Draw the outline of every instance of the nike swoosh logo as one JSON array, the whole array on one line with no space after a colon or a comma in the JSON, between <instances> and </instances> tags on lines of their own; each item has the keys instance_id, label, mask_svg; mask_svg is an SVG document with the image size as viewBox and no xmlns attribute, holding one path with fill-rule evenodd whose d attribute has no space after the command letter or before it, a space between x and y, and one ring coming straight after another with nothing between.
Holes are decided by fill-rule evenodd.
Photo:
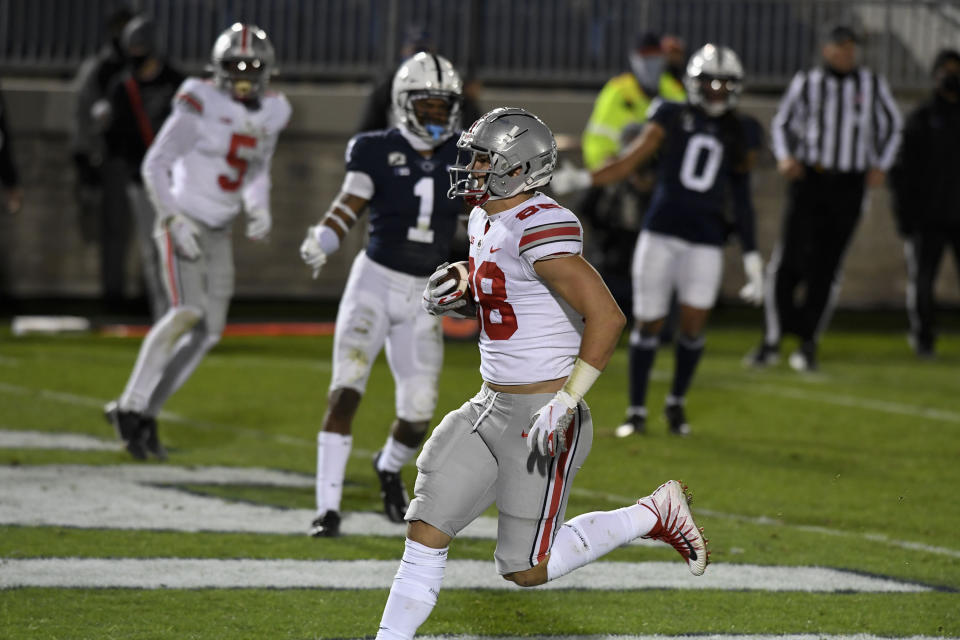
<instances>
[{"instance_id":1,"label":"nike swoosh logo","mask_svg":"<svg viewBox=\"0 0 960 640\"><path fill-rule=\"evenodd\" d=\"M491 254L501 250L502 248L502 247L500 248L491 248L490 252Z\"/></svg>"},{"instance_id":2,"label":"nike swoosh logo","mask_svg":"<svg viewBox=\"0 0 960 640\"><path fill-rule=\"evenodd\" d=\"M698 557L696 552L693 546L683 533L682 531L678 531L679 534L688 548L690 553L690 559L696 561Z\"/></svg>"}]
</instances>

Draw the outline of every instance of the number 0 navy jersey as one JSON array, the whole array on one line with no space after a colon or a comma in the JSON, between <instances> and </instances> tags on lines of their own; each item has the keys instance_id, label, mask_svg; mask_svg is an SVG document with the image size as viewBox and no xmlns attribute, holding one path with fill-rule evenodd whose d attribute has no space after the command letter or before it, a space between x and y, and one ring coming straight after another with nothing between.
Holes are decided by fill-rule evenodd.
<instances>
[{"instance_id":1,"label":"number 0 navy jersey","mask_svg":"<svg viewBox=\"0 0 960 640\"><path fill-rule=\"evenodd\" d=\"M737 170L743 171L747 144L742 125L735 113L728 113L718 118L711 118L701 110L685 103L659 102L652 105L648 119L662 127L666 135L659 154L657 182L643 226L651 231L676 236L697 244L723 245L725 237L724 212L728 202L727 193Z\"/></svg>"},{"instance_id":2,"label":"number 0 navy jersey","mask_svg":"<svg viewBox=\"0 0 960 640\"><path fill-rule=\"evenodd\" d=\"M462 202L445 197L449 186L447 167L456 161L456 134L435 149L432 158L425 158L410 146L398 129L360 133L349 142L346 153L346 168L348 172L359 172L370 176L375 190L369 202L369 241L365 252L372 260L391 269L416 276L430 275L439 264L447 260L458 218L463 210Z\"/></svg>"}]
</instances>

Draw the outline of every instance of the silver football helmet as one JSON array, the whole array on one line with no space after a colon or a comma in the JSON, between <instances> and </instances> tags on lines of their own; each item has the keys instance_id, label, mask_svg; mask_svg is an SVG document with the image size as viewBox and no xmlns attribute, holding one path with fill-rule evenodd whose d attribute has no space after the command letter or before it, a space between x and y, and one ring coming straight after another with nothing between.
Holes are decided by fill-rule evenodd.
<instances>
[{"instance_id":1,"label":"silver football helmet","mask_svg":"<svg viewBox=\"0 0 960 640\"><path fill-rule=\"evenodd\" d=\"M427 52L420 52L403 62L394 76L392 87L392 104L396 121L432 146L437 146L449 138L460 125L460 113L463 83L459 75L450 62L442 56ZM438 98L447 102L444 108L428 104L428 100Z\"/></svg>"},{"instance_id":2,"label":"silver football helmet","mask_svg":"<svg viewBox=\"0 0 960 640\"><path fill-rule=\"evenodd\" d=\"M462 133L457 143L458 151L457 163L449 167L451 187L447 195L451 198L462 196L470 205L479 206L488 200L504 199L549 183L557 162L557 146L553 134L544 122L525 109L502 107L488 112ZM481 169L476 165L486 165Z\"/></svg>"},{"instance_id":3,"label":"silver football helmet","mask_svg":"<svg viewBox=\"0 0 960 640\"><path fill-rule=\"evenodd\" d=\"M741 63L735 52L728 47L706 44L694 53L687 66L684 83L690 103L700 107L709 115L715 117L722 115L736 106L743 88L744 71Z\"/></svg>"},{"instance_id":4,"label":"silver football helmet","mask_svg":"<svg viewBox=\"0 0 960 640\"><path fill-rule=\"evenodd\" d=\"M274 49L265 32L255 25L237 22L220 34L213 45L208 71L212 71L215 84L235 99L245 102L258 100L266 90L270 76L275 74L275 56Z\"/></svg>"}]
</instances>

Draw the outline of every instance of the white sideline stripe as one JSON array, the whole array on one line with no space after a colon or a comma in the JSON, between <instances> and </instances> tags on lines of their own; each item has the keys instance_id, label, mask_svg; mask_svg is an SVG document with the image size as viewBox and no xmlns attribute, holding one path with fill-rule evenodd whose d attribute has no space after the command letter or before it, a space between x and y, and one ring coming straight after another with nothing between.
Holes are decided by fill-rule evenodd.
<instances>
[{"instance_id":1,"label":"white sideline stripe","mask_svg":"<svg viewBox=\"0 0 960 640\"><path fill-rule=\"evenodd\" d=\"M777 635L763 634L735 635L705 634L703 635L596 635L534 636L515 637L507 636L496 636L495 640L951 640L945 636L909 636L899 637L878 636L867 634L793 634ZM422 640L494 640L492 636L461 635L451 636L417 636Z\"/></svg>"},{"instance_id":2,"label":"white sideline stripe","mask_svg":"<svg viewBox=\"0 0 960 640\"><path fill-rule=\"evenodd\" d=\"M286 509L224 500L215 496L198 495L177 489L175 485L262 485L282 487L314 488L314 478L302 474L254 468L206 467L183 467L143 464L112 466L60 465L38 466L0 466L0 525L33 526L60 526L80 528L231 532L305 535L309 524L316 514L313 509ZM341 527L343 535L405 537L405 524L391 523L381 514L366 512L344 512ZM459 537L495 539L497 523L494 518L480 517L462 532Z\"/></svg>"},{"instance_id":3,"label":"white sideline stripe","mask_svg":"<svg viewBox=\"0 0 960 640\"><path fill-rule=\"evenodd\" d=\"M744 391L757 390L762 393L800 399L807 399L901 415L907 415L960 423L960 414L899 403L893 403L867 400L850 396L807 392L768 385L736 384L720 385ZM953 549L891 539L882 534L863 534L806 525L797 525L763 517L754 517L697 509L708 516L760 524L780 526L793 529L840 536L860 538L900 548L960 558L960 551ZM296 446L314 446L314 441L286 436L276 436L255 430L214 423L203 423L187 419L175 414L161 412L161 418L189 426L205 429L222 429L264 438L271 438L275 441ZM41 390L0 382L0 391L14 395L34 395L71 404L101 408L105 401L87 397L45 390ZM625 497L599 492L578 489L574 487L572 491L585 496L602 497L614 502L632 503L636 498ZM371 455L355 449L352 455Z\"/></svg>"},{"instance_id":4,"label":"white sideline stripe","mask_svg":"<svg viewBox=\"0 0 960 640\"><path fill-rule=\"evenodd\" d=\"M300 438L251 429L215 422L193 420L172 412L161 411L159 419L206 431L215 430L222 430L250 436L262 440L268 440L299 447L307 446L311 447L315 446L315 440ZM98 415L102 412L103 407L107 400L45 389L37 389L0 382L0 393L6 393L11 395L34 396L39 398L76 406L88 407L97 409Z\"/></svg>"},{"instance_id":5,"label":"white sideline stripe","mask_svg":"<svg viewBox=\"0 0 960 640\"><path fill-rule=\"evenodd\" d=\"M31 526L58 526L91 529L156 530L194 532L235 532L288 535L305 535L309 524L317 514L311 509L287 509L225 500L216 496L200 495L177 489L177 485L251 485L298 488L314 488L314 478L303 474L258 468L204 467L184 467L143 464L111 466L62 465L36 466L32 465L0 466L0 525ZM341 528L342 535L395 537L401 539L405 536L406 524L389 522L380 512L343 512ZM497 519L490 517L480 517L464 529L457 537L493 540L497 539ZM631 545L665 547L665 543L652 540L634 540Z\"/></svg>"},{"instance_id":6,"label":"white sideline stripe","mask_svg":"<svg viewBox=\"0 0 960 640\"><path fill-rule=\"evenodd\" d=\"M867 399L849 395L807 391L795 388L778 387L773 385L753 384L713 383L716 387L733 388L741 392L750 392L773 396L806 401L811 401L851 408L855 408L891 414L922 418L960 424L960 413L947 410L933 408L904 403Z\"/></svg>"},{"instance_id":7,"label":"white sideline stripe","mask_svg":"<svg viewBox=\"0 0 960 640\"><path fill-rule=\"evenodd\" d=\"M72 433L55 433L31 431L20 431L11 429L6 425L0 425L0 448L21 449L60 449L82 451L86 450L107 451L118 451L123 449L121 442L114 440L108 440L84 434Z\"/></svg>"},{"instance_id":8,"label":"white sideline stripe","mask_svg":"<svg viewBox=\"0 0 960 640\"><path fill-rule=\"evenodd\" d=\"M108 559L45 558L0 560L0 588L38 587L159 589L164 588L272 588L389 589L398 568L397 560L320 561L232 559ZM930 587L819 567L778 567L726 564L712 566L703 577L693 577L680 562L646 562L642 563L598 562L581 568L563 579L543 585L537 589L635 590L640 589L695 589L827 592L929 592ZM447 563L443 589L522 589L498 576L492 562L474 560L454 560Z\"/></svg>"}]
</instances>

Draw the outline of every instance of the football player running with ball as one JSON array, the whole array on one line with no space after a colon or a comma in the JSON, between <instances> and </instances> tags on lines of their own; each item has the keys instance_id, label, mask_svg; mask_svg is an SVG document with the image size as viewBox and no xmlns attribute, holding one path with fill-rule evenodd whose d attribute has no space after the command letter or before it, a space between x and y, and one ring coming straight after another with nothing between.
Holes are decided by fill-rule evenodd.
<instances>
[{"instance_id":1,"label":"football player running with ball","mask_svg":"<svg viewBox=\"0 0 960 640\"><path fill-rule=\"evenodd\" d=\"M756 249L753 210L749 181L748 137L734 109L742 89L743 69L733 50L708 44L693 54L686 71L687 103L653 102L643 132L618 159L596 171L565 169L558 172L551 187L560 194L579 188L608 184L622 180L659 151L658 178L634 255L632 271L634 328L630 335L630 402L625 422L615 431L619 437L645 433L647 389L662 326L669 310L671 294L676 291L680 306L679 333L676 344L674 377L664 410L670 433L684 437L690 433L684 410L684 399L704 349L704 328L719 291L722 271L722 248L726 234L724 215L729 189L740 240L747 283L740 291L741 298L755 305L762 305L762 261Z\"/></svg>"},{"instance_id":2,"label":"football player running with ball","mask_svg":"<svg viewBox=\"0 0 960 640\"><path fill-rule=\"evenodd\" d=\"M300 249L302 258L316 275L368 206L369 210L369 243L355 258L337 313L333 352L333 370L326 413L317 439L316 514L308 533L314 537L332 537L340 534L340 508L345 469L352 445L352 422L375 360L383 347L395 381L395 418L383 448L374 455L373 466L379 478L386 516L393 521L402 523L409 499L400 475L401 467L415 456L425 436L437 402L437 385L443 357L441 321L419 307L422 291L435 266L449 255L450 245L464 207L446 198L447 168L456 158L456 134L460 127L462 82L451 63L441 56L423 52L411 57L398 68L391 88L397 128L359 134L349 141L346 151L346 175L340 192L319 224L309 228Z\"/></svg>"},{"instance_id":3,"label":"football player running with ball","mask_svg":"<svg viewBox=\"0 0 960 640\"><path fill-rule=\"evenodd\" d=\"M560 577L639 536L664 540L680 551L694 575L702 574L708 561L706 542L692 518L684 488L672 479L631 506L608 512L593 512L563 521L571 486L593 443L590 410L582 399L614 352L625 319L598 273L581 257L582 229L575 215L535 189L549 183L557 160L556 142L546 124L524 109L498 108L484 115L456 143L462 155L452 168L450 196L461 196L474 206L469 219L469 295L448 295L458 284L445 265L436 272L424 292L424 306L433 314L468 313L474 306L482 324L480 342L482 389L436 426L417 461L415 496L405 516L408 523L405 551L386 604L377 638L411 638L436 605L451 540L494 502L499 510L496 571L519 586L535 586Z\"/></svg>"},{"instance_id":4,"label":"football player running with ball","mask_svg":"<svg viewBox=\"0 0 960 640\"><path fill-rule=\"evenodd\" d=\"M142 460L148 454L163 459L167 455L158 438L156 418L167 399L188 379L206 353L221 339L235 282L230 227L242 210L247 216L246 236L253 240L265 240L270 230L270 163L279 135L292 115L286 96L266 89L274 66L274 50L264 31L253 25L236 23L216 38L211 57L212 81L189 77L175 93L172 112L163 125L145 157L141 169L146 189L157 214L155 235L159 249L163 279L171 309L152 326L143 342L134 368L120 399L105 406L105 413L134 457Z\"/></svg>"}]
</instances>

